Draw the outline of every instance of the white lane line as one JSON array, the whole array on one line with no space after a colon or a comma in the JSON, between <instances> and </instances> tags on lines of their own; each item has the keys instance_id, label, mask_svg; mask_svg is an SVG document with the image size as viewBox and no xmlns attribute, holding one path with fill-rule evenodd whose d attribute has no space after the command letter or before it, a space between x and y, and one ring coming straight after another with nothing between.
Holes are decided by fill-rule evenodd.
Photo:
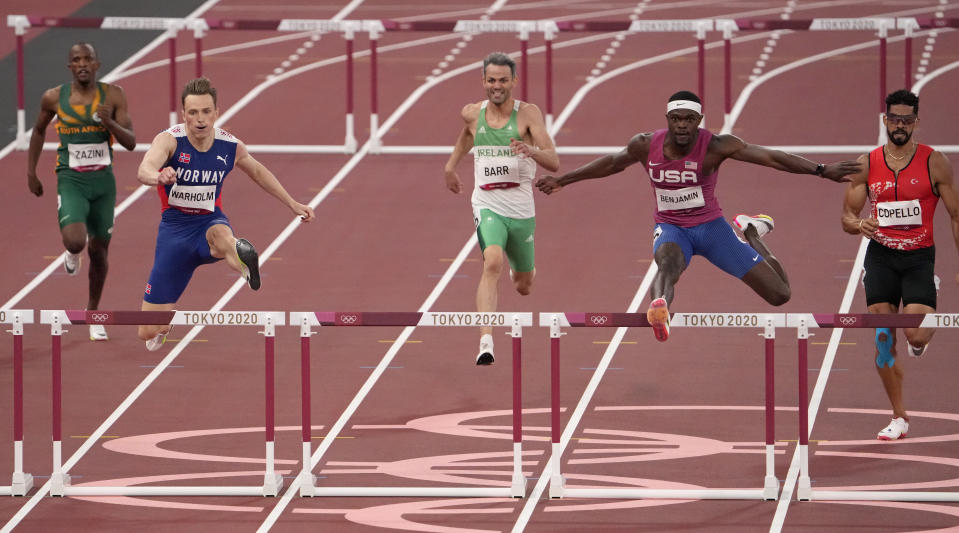
<instances>
[{"instance_id":1,"label":"white lane line","mask_svg":"<svg viewBox=\"0 0 959 533\"><path fill-rule=\"evenodd\" d=\"M311 456L309 471L312 472L335 439L392 361L416 328L408 325L400 334L338 419L330 428L317 449ZM475 233L465 244L432 291L417 311L422 312L428 311L445 289L458 269L477 244ZM304 481L312 483L312 477L304 480L301 476L297 476L258 529L257 533L264 533L270 530L297 493Z\"/></svg>"},{"instance_id":2,"label":"white lane line","mask_svg":"<svg viewBox=\"0 0 959 533\"><path fill-rule=\"evenodd\" d=\"M168 34L164 31L152 41L112 70L100 80L108 83L114 81L122 77L125 73L125 69L130 65L151 52L159 46L167 42L168 38ZM208 10L221 0L208 0L184 18L196 18ZM16 139L0 150L0 160L10 154L16 146Z\"/></svg>"},{"instance_id":3,"label":"white lane line","mask_svg":"<svg viewBox=\"0 0 959 533\"><path fill-rule=\"evenodd\" d=\"M808 431L811 436L819 408L841 339L844 330L840 328L834 328L831 333L822 365L812 394L810 398L808 410ZM797 443L777 505L777 509L770 527L770 533L777 533L782 530L799 473L799 449ZM839 309L837 313L848 313L856 293L862 271L863 261L869 240L862 238L847 284Z\"/></svg>"},{"instance_id":4,"label":"white lane line","mask_svg":"<svg viewBox=\"0 0 959 533\"><path fill-rule=\"evenodd\" d=\"M957 61L938 68L925 76L913 86L913 92L918 96L926 84L938 77L943 75L952 70L959 68L959 61Z\"/></svg>"},{"instance_id":5,"label":"white lane line","mask_svg":"<svg viewBox=\"0 0 959 533\"><path fill-rule=\"evenodd\" d=\"M622 340L629 328L619 327L613 337L574 410L561 436L558 457L552 457L548 460L512 529L512 533L519 533L523 531L528 523L547 485L550 481L550 474L554 460L561 461L563 453L577 428L582 416L589 404ZM647 292L658 269L655 263L651 264L627 310L630 313L636 313Z\"/></svg>"},{"instance_id":6,"label":"white lane line","mask_svg":"<svg viewBox=\"0 0 959 533\"><path fill-rule=\"evenodd\" d=\"M18 303L51 275L63 262L67 252L63 252L25 286L0 307L7 309L15 307ZM256 98L269 84L261 84L255 87L220 116L217 123L222 127L231 118ZM114 214L115 219L142 196L155 188L142 185L116 207ZM126 69L132 62L129 58L104 77L102 81L114 81L129 75ZM137 59L149 52L158 45L166 42L167 36L163 34L155 39L146 47L132 57ZM333 20L340 20L350 13L346 9L355 9L364 0L353 0L350 5L333 17ZM208 0L208 2L186 17L194 18L220 0ZM323 66L344 60L345 56L340 56L336 58L317 62L317 66ZM297 69L297 74L311 69ZM10 151L0 152L0 159ZM7 148L11 149L16 143L11 143Z\"/></svg>"},{"instance_id":7,"label":"white lane line","mask_svg":"<svg viewBox=\"0 0 959 533\"><path fill-rule=\"evenodd\" d=\"M62 471L67 473L117 420L170 365L198 334L203 330L203 326L195 326L183 338L124 400L84 442L72 456L63 464ZM49 479L17 512L0 531L2 533L12 531L49 492L51 482ZM295 217L273 242L260 255L261 264L266 262L279 247L301 224L299 217ZM209 311L220 311L247 282L239 278L214 305ZM348 170L339 173L309 204L314 207L320 203L347 174ZM211 0L201 7L207 9L220 0ZM363 0L354 0L352 4L359 4ZM55 261L51 266L55 268L59 264ZM44 272L53 270L49 266ZM150 189L142 186L141 190Z\"/></svg>"}]
</instances>

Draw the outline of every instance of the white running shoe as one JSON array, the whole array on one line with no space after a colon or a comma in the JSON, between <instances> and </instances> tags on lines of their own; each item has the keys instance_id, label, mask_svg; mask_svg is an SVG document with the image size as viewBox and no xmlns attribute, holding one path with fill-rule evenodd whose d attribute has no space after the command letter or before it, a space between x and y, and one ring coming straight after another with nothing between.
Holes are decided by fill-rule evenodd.
<instances>
[{"instance_id":1,"label":"white running shoe","mask_svg":"<svg viewBox=\"0 0 959 533\"><path fill-rule=\"evenodd\" d=\"M496 361L493 352L493 340L491 335L486 334L481 337L479 352L476 359L476 365L481 366L486 366L491 365Z\"/></svg>"},{"instance_id":2,"label":"white running shoe","mask_svg":"<svg viewBox=\"0 0 959 533\"><path fill-rule=\"evenodd\" d=\"M897 418L893 418L888 426L884 428L877 434L877 439L887 441L900 439L906 437L909 427L908 423L902 416Z\"/></svg>"},{"instance_id":3,"label":"white running shoe","mask_svg":"<svg viewBox=\"0 0 959 533\"><path fill-rule=\"evenodd\" d=\"M74 254L66 251L64 261L64 269L67 274L71 276L75 275L79 269L81 265L81 258L80 254Z\"/></svg>"},{"instance_id":4,"label":"white running shoe","mask_svg":"<svg viewBox=\"0 0 959 533\"><path fill-rule=\"evenodd\" d=\"M744 214L740 214L735 217L734 221L741 231L745 232L747 228L751 225L756 228L758 236L762 237L770 232L774 229L774 220L770 216L763 214L759 214L755 216L749 216Z\"/></svg>"},{"instance_id":5,"label":"white running shoe","mask_svg":"<svg viewBox=\"0 0 959 533\"><path fill-rule=\"evenodd\" d=\"M908 349L908 354L913 357L918 357L922 356L925 352L928 346L928 344L918 347L913 346L911 343L907 343Z\"/></svg>"},{"instance_id":6,"label":"white running shoe","mask_svg":"<svg viewBox=\"0 0 959 533\"><path fill-rule=\"evenodd\" d=\"M167 337L172 330L172 326L171 329L165 333L160 333L151 339L145 341L145 346L148 351L156 351L160 349L165 342Z\"/></svg>"},{"instance_id":7,"label":"white running shoe","mask_svg":"<svg viewBox=\"0 0 959 533\"><path fill-rule=\"evenodd\" d=\"M103 325L94 324L89 326L89 333L91 341L104 341L108 340L108 336Z\"/></svg>"}]
</instances>

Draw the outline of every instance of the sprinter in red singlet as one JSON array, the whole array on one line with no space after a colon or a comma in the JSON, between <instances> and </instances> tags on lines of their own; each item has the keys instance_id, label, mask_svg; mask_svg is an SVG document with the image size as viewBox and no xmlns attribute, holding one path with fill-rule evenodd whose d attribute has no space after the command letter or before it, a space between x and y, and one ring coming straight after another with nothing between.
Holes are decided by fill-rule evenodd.
<instances>
[{"instance_id":1,"label":"sprinter in red singlet","mask_svg":"<svg viewBox=\"0 0 959 533\"><path fill-rule=\"evenodd\" d=\"M564 186L581 180L605 177L619 172L636 163L642 163L647 171L656 201L654 240L654 256L658 269L650 290L651 302L646 314L657 339L664 342L669 336L669 305L674 297L674 286L694 255L701 255L724 271L740 279L770 304L778 306L787 302L791 295L788 279L782 266L762 240L763 236L773 229L773 219L766 215L739 215L734 220L748 242L742 242L725 220L714 193L720 164L729 158L793 173L815 175L838 182L848 181L844 176L859 170L861 165L854 161L819 164L796 155L747 143L733 135L715 135L699 126L703 118L701 101L693 92L681 91L670 97L666 107L667 129L634 135L622 151L602 157L559 177L546 176L535 183L546 195L558 191Z\"/></svg>"},{"instance_id":2,"label":"sprinter in red singlet","mask_svg":"<svg viewBox=\"0 0 959 533\"><path fill-rule=\"evenodd\" d=\"M870 239L863 265L866 300L869 313L898 313L901 304L904 313L926 314L935 312L937 300L937 280L934 273L935 251L933 239L933 218L940 198L950 214L955 245L959 251L959 202L953 184L953 172L949 160L940 152L911 139L918 125L919 97L910 91L899 90L886 96L886 112L883 119L887 132L887 144L859 157L864 169L852 176L845 197L842 219L843 230L852 234L861 234ZM893 409L892 422L878 433L879 440L895 440L907 436L909 425L902 394L903 368L896 363L895 328L877 328L875 337L877 369ZM931 328L905 328L909 355L918 357L923 354L935 330ZM859 217L868 196L871 210L865 218Z\"/></svg>"}]
</instances>

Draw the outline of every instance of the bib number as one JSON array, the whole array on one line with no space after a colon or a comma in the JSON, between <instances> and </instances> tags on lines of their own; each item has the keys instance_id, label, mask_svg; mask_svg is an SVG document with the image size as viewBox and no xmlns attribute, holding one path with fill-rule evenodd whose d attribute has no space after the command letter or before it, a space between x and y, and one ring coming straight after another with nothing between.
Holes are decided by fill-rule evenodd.
<instances>
[{"instance_id":1,"label":"bib number","mask_svg":"<svg viewBox=\"0 0 959 533\"><path fill-rule=\"evenodd\" d=\"M876 212L880 227L911 226L918 226L922 225L922 213L921 206L918 200L883 202L877 204Z\"/></svg>"},{"instance_id":2,"label":"bib number","mask_svg":"<svg viewBox=\"0 0 959 533\"><path fill-rule=\"evenodd\" d=\"M183 186L177 183L173 185L169 193L168 202L170 206L173 206L183 211L196 214L205 213L211 213L215 210L216 190L216 185L187 186Z\"/></svg>"},{"instance_id":3,"label":"bib number","mask_svg":"<svg viewBox=\"0 0 959 533\"><path fill-rule=\"evenodd\" d=\"M517 187L520 182L520 158L510 155L500 155L504 152L509 152L509 147L495 147L485 148L477 147L477 152L475 156L474 172L477 185L480 189L488 190ZM489 151L495 151L496 155L483 155Z\"/></svg>"},{"instance_id":4,"label":"bib number","mask_svg":"<svg viewBox=\"0 0 959 533\"><path fill-rule=\"evenodd\" d=\"M74 170L80 172L88 172L102 169L108 167L111 163L110 150L107 142L92 144L68 144L67 148L69 155L69 167Z\"/></svg>"},{"instance_id":5,"label":"bib number","mask_svg":"<svg viewBox=\"0 0 959 533\"><path fill-rule=\"evenodd\" d=\"M705 200L701 186L695 186L678 189L655 189L658 210L662 211L683 210L697 208L705 206Z\"/></svg>"}]
</instances>

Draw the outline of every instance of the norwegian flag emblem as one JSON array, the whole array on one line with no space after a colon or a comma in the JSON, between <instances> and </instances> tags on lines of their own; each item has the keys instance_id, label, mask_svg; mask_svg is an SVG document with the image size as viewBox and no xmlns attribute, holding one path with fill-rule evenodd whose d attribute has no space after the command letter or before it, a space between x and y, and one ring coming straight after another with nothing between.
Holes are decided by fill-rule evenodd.
<instances>
[{"instance_id":1,"label":"norwegian flag emblem","mask_svg":"<svg viewBox=\"0 0 959 533\"><path fill-rule=\"evenodd\" d=\"M191 159L191 155L187 153L181 152L179 156L178 161L180 163L189 164Z\"/></svg>"},{"instance_id":2,"label":"norwegian flag emblem","mask_svg":"<svg viewBox=\"0 0 959 533\"><path fill-rule=\"evenodd\" d=\"M145 287L145 293L147 294L151 294L152 287L150 283L147 283Z\"/></svg>"},{"instance_id":3,"label":"norwegian flag emblem","mask_svg":"<svg viewBox=\"0 0 959 533\"><path fill-rule=\"evenodd\" d=\"M685 161L684 166L685 169L693 170L697 170L698 168L698 163L694 161Z\"/></svg>"}]
</instances>

